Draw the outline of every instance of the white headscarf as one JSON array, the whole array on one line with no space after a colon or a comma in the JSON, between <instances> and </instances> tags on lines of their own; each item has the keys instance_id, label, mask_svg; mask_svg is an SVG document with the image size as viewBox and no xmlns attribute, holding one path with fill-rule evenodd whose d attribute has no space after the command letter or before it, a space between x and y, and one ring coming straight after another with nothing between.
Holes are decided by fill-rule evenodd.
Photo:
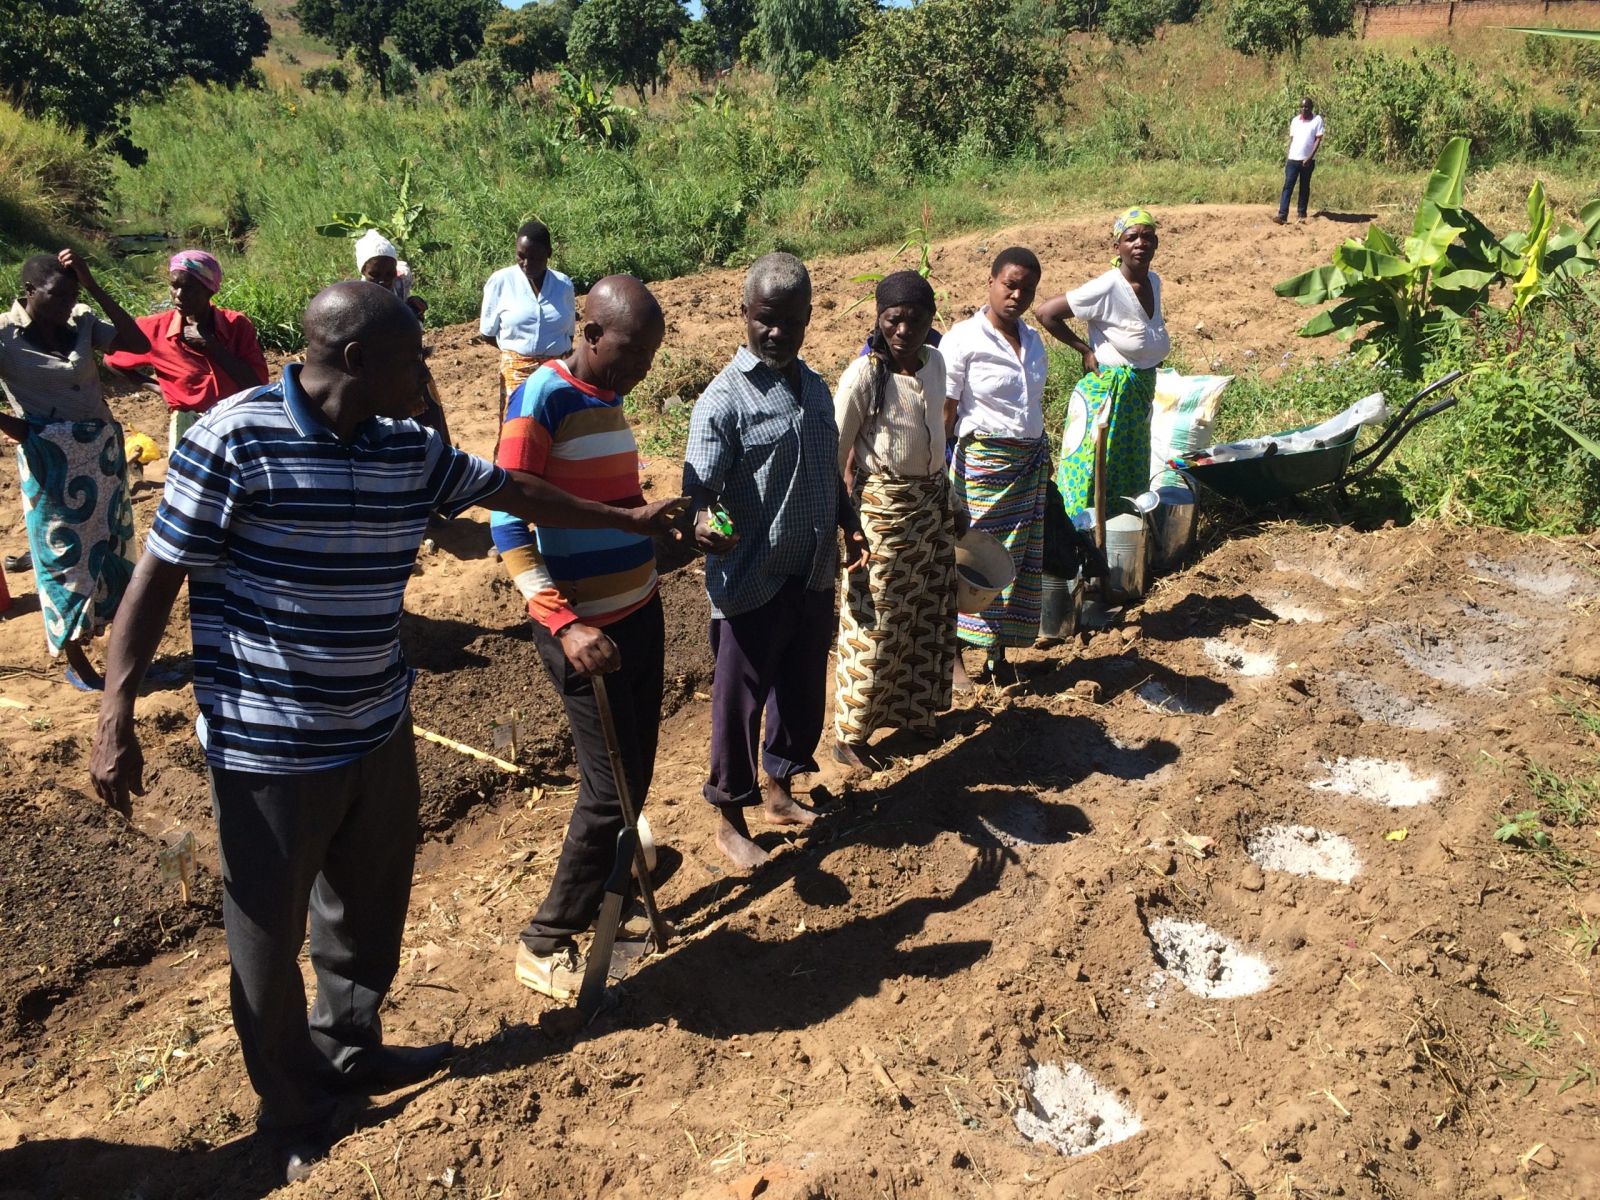
<instances>
[{"instance_id":1,"label":"white headscarf","mask_svg":"<svg viewBox=\"0 0 1600 1200\"><path fill-rule=\"evenodd\" d=\"M369 230L356 241L356 266L358 274L370 259L383 256L399 259L399 252L396 246L376 230Z\"/></svg>"}]
</instances>

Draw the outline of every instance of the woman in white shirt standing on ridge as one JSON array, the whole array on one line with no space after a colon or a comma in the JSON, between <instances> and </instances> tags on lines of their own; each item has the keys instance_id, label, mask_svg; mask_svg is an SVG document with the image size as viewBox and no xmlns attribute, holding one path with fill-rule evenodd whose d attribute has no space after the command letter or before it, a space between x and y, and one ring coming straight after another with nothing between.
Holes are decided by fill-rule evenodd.
<instances>
[{"instance_id":1,"label":"woman in white shirt standing on ridge","mask_svg":"<svg viewBox=\"0 0 1600 1200\"><path fill-rule=\"evenodd\" d=\"M541 222L531 219L518 229L515 247L516 264L495 272L485 284L480 316L480 333L483 339L497 344L500 350L500 415L502 423L510 394L546 361L570 353L575 326L575 293L571 279L548 265L553 252L550 230Z\"/></svg>"},{"instance_id":2,"label":"woman in white shirt standing on ridge","mask_svg":"<svg viewBox=\"0 0 1600 1200\"><path fill-rule=\"evenodd\" d=\"M1170 351L1170 340L1162 315L1160 278L1149 268L1158 244L1154 217L1137 206L1122 213L1114 223L1113 238L1119 257L1114 267L1079 287L1036 308L1040 326L1081 355L1085 372L1070 398L1056 482L1069 519L1092 507L1094 491L1094 426L1107 425L1106 460L1108 509L1114 498L1137 495L1147 489L1150 474L1151 422L1157 368ZM1084 319L1089 340L1084 341L1066 323L1075 316Z\"/></svg>"}]
</instances>

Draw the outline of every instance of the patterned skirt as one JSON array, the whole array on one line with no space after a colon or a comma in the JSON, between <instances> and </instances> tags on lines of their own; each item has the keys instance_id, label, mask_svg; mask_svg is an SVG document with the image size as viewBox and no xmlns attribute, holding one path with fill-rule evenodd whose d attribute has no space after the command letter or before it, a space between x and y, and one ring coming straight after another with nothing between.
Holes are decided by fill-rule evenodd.
<instances>
[{"instance_id":1,"label":"patterned skirt","mask_svg":"<svg viewBox=\"0 0 1600 1200\"><path fill-rule=\"evenodd\" d=\"M955 558L948 482L942 474L921 479L869 474L861 489L860 518L871 553L868 568L849 573L843 585L835 685L835 728L839 740L860 744L879 728L930 730L938 714L950 708L955 652Z\"/></svg>"},{"instance_id":2,"label":"patterned skirt","mask_svg":"<svg viewBox=\"0 0 1600 1200\"><path fill-rule=\"evenodd\" d=\"M952 472L955 487L971 516L972 527L992 535L1009 550L1018 576L981 614L959 613L959 636L964 643L986 648L1031 646L1038 638L1042 599L1043 536L1049 451L1047 439L988 438L969 434L958 442Z\"/></svg>"},{"instance_id":3,"label":"patterned skirt","mask_svg":"<svg viewBox=\"0 0 1600 1200\"><path fill-rule=\"evenodd\" d=\"M112 621L132 574L133 515L127 487L123 429L117 422L94 421L30 423L29 436L17 449L25 521L48 649L53 656L69 643L85 641L101 632Z\"/></svg>"},{"instance_id":4,"label":"patterned skirt","mask_svg":"<svg viewBox=\"0 0 1600 1200\"><path fill-rule=\"evenodd\" d=\"M499 370L501 382L500 403L500 418L503 423L508 399L517 387L527 380L539 366L550 360L549 356L534 356L524 355L514 351L501 349L500 354Z\"/></svg>"},{"instance_id":5,"label":"patterned skirt","mask_svg":"<svg viewBox=\"0 0 1600 1200\"><path fill-rule=\"evenodd\" d=\"M1138 370L1125 366L1111 366L1080 378L1069 402L1056 481L1069 519L1094 506L1094 424L1105 407L1110 404L1106 456L1108 514L1116 511L1116 499L1141 494L1150 483L1151 424L1157 372L1154 368Z\"/></svg>"}]
</instances>

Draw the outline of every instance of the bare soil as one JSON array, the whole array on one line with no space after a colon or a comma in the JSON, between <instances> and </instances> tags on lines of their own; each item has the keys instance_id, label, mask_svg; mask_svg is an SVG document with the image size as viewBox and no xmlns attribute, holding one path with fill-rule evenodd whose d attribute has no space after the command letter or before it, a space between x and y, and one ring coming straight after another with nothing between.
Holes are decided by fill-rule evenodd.
<instances>
[{"instance_id":1,"label":"bare soil","mask_svg":"<svg viewBox=\"0 0 1600 1200\"><path fill-rule=\"evenodd\" d=\"M892 753L891 769L853 782L828 769L805 781L824 818L808 835L761 833L775 860L747 879L723 871L700 792L707 736L705 600L692 563L667 576L669 708L649 811L664 854L662 900L680 936L668 955L642 961L591 1027L511 978L513 942L549 882L572 796L570 743L517 602L476 514L441 526L408 595L405 649L418 668L417 723L487 751L494 725L519 714L522 779L419 741L427 813L402 966L386 1010L387 1036L402 1043L453 1037L464 1049L440 1079L358 1110L328 1163L282 1196L464 1197L1345 1196L1585 1197L1600 1194L1600 1062L1593 949L1568 931L1600 924L1595 825L1548 827L1568 861L1494 839L1503 815L1534 807L1527 764L1592 775L1600 744L1562 705L1596 705L1600 556L1593 545L1419 526L1371 531L1291 522L1243 528L1158 586L1125 628L1024 657L1025 681L1007 695L985 689L943 720L944 743L930 754ZM138 708L151 788L127 825L94 802L84 772L96 705L46 664L28 576L10 579L18 604L0 632L0 1197L258 1197L275 1191L270 1165L247 1136L255 1109L230 1026L208 795L186 685L153 686ZM1284 347L1297 314L1263 286L1310 261L1309 241L1343 232L1326 224L1277 231L1261 213L1205 208L1168 213L1163 251L1174 328L1245 318L1225 352ZM1160 920L1201 922L1272 971L1266 989L1224 1000L1193 994L1166 976L1148 929ZM1117 1142L1081 1111L1060 1144L1092 1151L1071 1158L1018 1132L1027 1079L1080 1079L1072 1064L1137 1120L1138 1131ZM1046 255L1054 291L1103 261L1098 230L1076 222L945 244L939 262L971 296L993 249L1026 240ZM461 327L439 334L435 366L459 440L482 453L493 444L493 355ZM718 364L738 339L735 277L717 274L660 285L676 326L667 348ZM1265 826L1308 825L1351 840L1361 868L1348 885L1258 867L1244 847ZM1313 786L1340 759L1392 762L1440 785L1428 801L1403 809ZM812 357L827 374L862 332L845 279L882 259L816 263L821 314ZM200 842L201 879L188 906L157 874L156 851L188 829ZM14 480L0 488L0 545L21 549ZM138 395L118 401L130 424L157 432L160 403ZM189 646L180 604L161 661L181 667ZM1152 682L1196 711L1152 711L1138 696ZM674 486L677 463L662 456L647 468L656 488ZM154 506L153 488L134 503L143 529Z\"/></svg>"}]
</instances>

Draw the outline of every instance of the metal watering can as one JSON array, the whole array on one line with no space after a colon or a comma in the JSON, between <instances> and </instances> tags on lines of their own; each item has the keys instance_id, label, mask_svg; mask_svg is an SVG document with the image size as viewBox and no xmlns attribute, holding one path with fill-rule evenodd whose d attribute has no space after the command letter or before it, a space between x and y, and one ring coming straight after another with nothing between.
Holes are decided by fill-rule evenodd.
<instances>
[{"instance_id":1,"label":"metal watering can","mask_svg":"<svg viewBox=\"0 0 1600 1200\"><path fill-rule=\"evenodd\" d=\"M1124 498L1146 519L1149 542L1149 554L1153 570L1160 574L1173 570L1187 555L1197 540L1199 505L1198 489L1191 476L1181 470L1165 470L1153 476L1146 491L1135 497Z\"/></svg>"},{"instance_id":2,"label":"metal watering can","mask_svg":"<svg viewBox=\"0 0 1600 1200\"><path fill-rule=\"evenodd\" d=\"M1169 571L1186 556L1194 544L1197 534L1198 492L1191 479L1179 472L1181 483L1158 484L1165 472L1152 477L1149 488L1137 495L1122 498L1133 511L1109 518L1105 523L1105 552L1109 572L1106 580L1108 600L1129 602L1142 598L1154 573Z\"/></svg>"}]
</instances>

